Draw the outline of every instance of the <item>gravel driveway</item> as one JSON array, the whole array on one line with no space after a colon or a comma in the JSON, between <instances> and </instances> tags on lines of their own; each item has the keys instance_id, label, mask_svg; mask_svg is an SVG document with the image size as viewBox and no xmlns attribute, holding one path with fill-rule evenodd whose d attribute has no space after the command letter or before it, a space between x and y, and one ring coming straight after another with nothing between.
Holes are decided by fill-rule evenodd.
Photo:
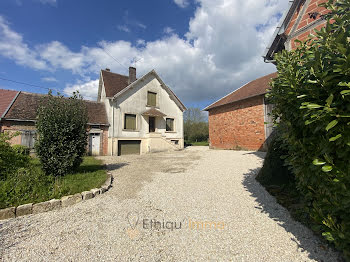
<instances>
[{"instance_id":1,"label":"gravel driveway","mask_svg":"<svg viewBox=\"0 0 350 262\"><path fill-rule=\"evenodd\" d=\"M276 203L274 199L255 181L254 176L262 164L264 154L255 152L210 150L205 147L192 147L183 151L151 154L141 156L103 157L114 176L113 188L108 192L98 197L61 210L18 218L0 222L0 258L4 261L235 261L337 261L336 254L326 248L323 243L306 228L291 219L287 211Z\"/></svg>"}]
</instances>

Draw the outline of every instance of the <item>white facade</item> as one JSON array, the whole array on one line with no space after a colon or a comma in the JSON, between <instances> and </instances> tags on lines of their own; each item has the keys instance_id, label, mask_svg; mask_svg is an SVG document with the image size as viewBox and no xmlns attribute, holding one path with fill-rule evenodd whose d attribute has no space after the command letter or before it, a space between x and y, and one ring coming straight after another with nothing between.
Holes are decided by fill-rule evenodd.
<instances>
[{"instance_id":1,"label":"white facade","mask_svg":"<svg viewBox=\"0 0 350 262\"><path fill-rule=\"evenodd\" d=\"M101 86L101 95L100 100L105 103L109 122L108 155L118 155L118 142L125 140L133 140L140 141L140 154L151 152L164 151L180 149L184 148L183 121L183 113L186 108L184 106L174 94L163 82L153 69L152 71L128 86L111 98L106 97L105 87L103 82L102 73L100 78ZM125 129L125 114L136 115L136 128L133 130ZM147 104L148 91L156 94L156 107L150 107ZM166 131L166 121L167 117L173 119L173 130ZM150 130L150 126L149 121L150 117L154 117L155 123L154 129ZM159 112L159 115L145 115L143 114L151 109L155 112Z\"/></svg>"}]
</instances>

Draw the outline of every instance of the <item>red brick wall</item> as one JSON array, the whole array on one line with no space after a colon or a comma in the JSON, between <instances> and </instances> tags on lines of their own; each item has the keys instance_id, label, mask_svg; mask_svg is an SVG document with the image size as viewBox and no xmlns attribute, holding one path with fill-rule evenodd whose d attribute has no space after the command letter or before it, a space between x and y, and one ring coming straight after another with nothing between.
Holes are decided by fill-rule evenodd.
<instances>
[{"instance_id":1,"label":"red brick wall","mask_svg":"<svg viewBox=\"0 0 350 262\"><path fill-rule=\"evenodd\" d=\"M264 119L263 96L257 96L252 98L247 99L231 104L215 108L209 110L209 132L210 146L213 148L228 149L237 149L258 150L262 147L265 140Z\"/></svg>"},{"instance_id":2,"label":"red brick wall","mask_svg":"<svg viewBox=\"0 0 350 262\"><path fill-rule=\"evenodd\" d=\"M13 134L18 131L32 130L36 130L34 122L25 121L21 122L17 121L16 122L12 121L3 121L1 124L1 132L8 132L11 134ZM10 141L10 142L12 145L21 144L21 135L20 135L13 137Z\"/></svg>"},{"instance_id":3,"label":"red brick wall","mask_svg":"<svg viewBox=\"0 0 350 262\"><path fill-rule=\"evenodd\" d=\"M313 33L315 29L319 30L321 28L325 26L326 21L322 22L322 24L316 26L312 26L308 29L302 32L304 28L312 23L321 19L321 15L325 14L328 11L323 7L319 7L319 3L320 4L326 1L324 0L311 0L304 14L303 11L304 3L300 6L294 14L285 32L286 35L296 34L298 35L291 39L291 48L294 49L296 48L295 40L305 41L309 34ZM309 13L314 13L312 12L317 12L318 14L316 19L310 18ZM300 20L293 33L291 30L295 25L299 18L300 18ZM300 30L300 34L296 33ZM298 17L302 15L303 17Z\"/></svg>"},{"instance_id":4,"label":"red brick wall","mask_svg":"<svg viewBox=\"0 0 350 262\"><path fill-rule=\"evenodd\" d=\"M101 128L103 131L101 141L102 139L101 144L101 150L100 154L105 156L108 155L108 127L104 126L106 127L101 127Z\"/></svg>"}]
</instances>

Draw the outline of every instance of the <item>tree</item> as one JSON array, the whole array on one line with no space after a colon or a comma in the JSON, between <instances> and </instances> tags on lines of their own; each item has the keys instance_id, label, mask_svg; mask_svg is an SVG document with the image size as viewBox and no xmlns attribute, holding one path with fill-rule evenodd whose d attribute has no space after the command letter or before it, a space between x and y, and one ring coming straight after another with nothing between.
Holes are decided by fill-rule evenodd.
<instances>
[{"instance_id":1,"label":"tree","mask_svg":"<svg viewBox=\"0 0 350 262\"><path fill-rule=\"evenodd\" d=\"M326 239L334 243L338 248L343 250L346 256L350 259L350 167L349 163L350 155L350 29L350 0L331 0L323 4L330 12L323 17L328 20L326 26L319 31L315 30L315 36L311 35L306 42L299 42L299 46L295 51L289 52L285 51L275 56L277 62L278 76L272 83L272 91L268 95L275 107L273 112L275 120L280 119L279 129L283 140L287 145L288 156L285 161L292 169L296 179L298 190L303 196L307 205L307 210L315 225Z\"/></svg>"},{"instance_id":2,"label":"tree","mask_svg":"<svg viewBox=\"0 0 350 262\"><path fill-rule=\"evenodd\" d=\"M184 117L184 137L185 141L190 142L192 142L207 141L209 136L209 130L208 123L209 122L205 121L205 116L203 112L198 108L190 108L185 112Z\"/></svg>"},{"instance_id":3,"label":"tree","mask_svg":"<svg viewBox=\"0 0 350 262\"><path fill-rule=\"evenodd\" d=\"M38 111L36 126L38 134L38 138L35 146L36 152L40 159L44 171L47 175L62 176L73 171L82 163L82 157L86 151L87 141L87 134L86 130L87 124L87 110L81 96L74 93L72 97L68 98L61 96L53 96L50 91L48 96L43 99Z\"/></svg>"}]
</instances>

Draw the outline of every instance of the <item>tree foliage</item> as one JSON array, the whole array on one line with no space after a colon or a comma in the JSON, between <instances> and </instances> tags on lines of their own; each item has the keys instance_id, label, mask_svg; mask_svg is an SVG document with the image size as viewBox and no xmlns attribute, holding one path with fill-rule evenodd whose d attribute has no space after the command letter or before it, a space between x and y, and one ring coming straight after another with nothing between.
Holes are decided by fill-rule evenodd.
<instances>
[{"instance_id":1,"label":"tree foliage","mask_svg":"<svg viewBox=\"0 0 350 262\"><path fill-rule=\"evenodd\" d=\"M44 172L49 175L58 176L62 176L76 169L82 163L82 157L86 151L87 141L87 134L86 130L87 122L87 111L86 106L83 102L81 97L74 93L73 97L67 98L60 96L56 97L50 94L43 99L38 114L36 126L38 134L38 139L35 146L36 152L40 159Z\"/></svg>"},{"instance_id":2,"label":"tree foliage","mask_svg":"<svg viewBox=\"0 0 350 262\"><path fill-rule=\"evenodd\" d=\"M331 0L323 4L330 12L323 18L327 19L327 25L319 31L315 31L306 42L299 42L299 47L292 52L283 51L275 57L278 70L278 77L272 81L272 91L267 95L275 107L273 112L275 120L280 119L280 128L282 137L288 146L288 156L285 161L291 166L296 177L298 190L302 193L308 205L308 210L318 230L322 232L323 236L345 252L346 256L350 257L350 167L349 163L350 155L350 0L331 1Z\"/></svg>"},{"instance_id":3,"label":"tree foliage","mask_svg":"<svg viewBox=\"0 0 350 262\"><path fill-rule=\"evenodd\" d=\"M209 136L209 131L208 122L207 122L203 113L199 108L189 108L184 114L184 138L186 142L194 142L207 141Z\"/></svg>"}]
</instances>

